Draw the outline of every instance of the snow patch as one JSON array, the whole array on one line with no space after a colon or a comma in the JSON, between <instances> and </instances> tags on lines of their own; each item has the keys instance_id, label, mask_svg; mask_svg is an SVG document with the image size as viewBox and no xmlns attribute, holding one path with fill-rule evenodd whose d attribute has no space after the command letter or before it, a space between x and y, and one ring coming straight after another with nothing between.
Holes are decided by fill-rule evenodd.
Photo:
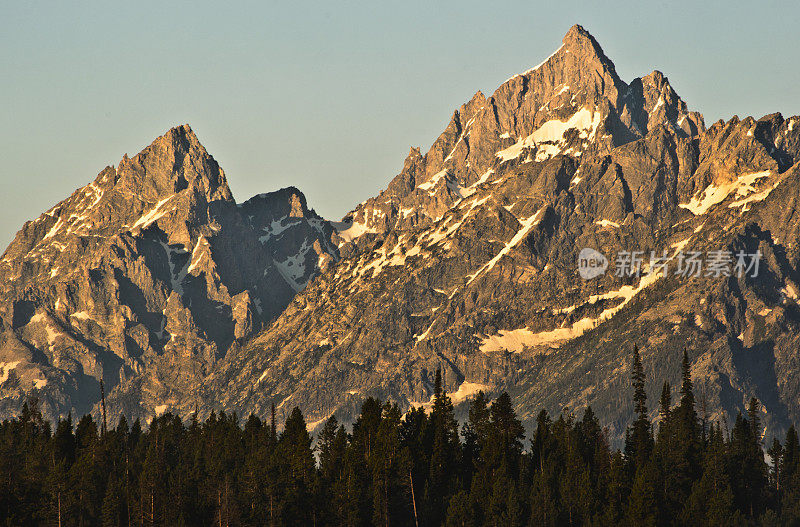
<instances>
[{"instance_id":1,"label":"snow patch","mask_svg":"<svg viewBox=\"0 0 800 527\"><path fill-rule=\"evenodd\" d=\"M492 387L485 384L463 381L455 392L445 393L450 399L454 406L462 403L474 397L481 391L487 392ZM419 402L410 402L411 406L415 408L422 407L428 410L433 406L435 395L432 395L429 401L421 403Z\"/></svg>"},{"instance_id":2,"label":"snow patch","mask_svg":"<svg viewBox=\"0 0 800 527\"><path fill-rule=\"evenodd\" d=\"M679 207L687 209L695 215L703 215L712 207L724 201L731 193L735 191L737 197L743 197L750 193L755 192L754 183L759 179L767 177L771 175L770 171L759 172L742 175L730 182L719 185L711 184L700 193L696 195L687 203L683 204L679 204Z\"/></svg>"},{"instance_id":3,"label":"snow patch","mask_svg":"<svg viewBox=\"0 0 800 527\"><path fill-rule=\"evenodd\" d=\"M519 353L526 347L550 345L554 346L564 341L574 339L612 317L621 310L641 291L654 283L664 275L660 272L643 276L636 287L626 285L617 290L606 293L591 296L585 304L593 304L600 300L622 298L622 302L601 312L596 318L586 317L567 327L562 327L547 331L535 333L526 328L511 330L501 330L499 335L494 335L484 338L480 347L481 352L489 352L506 350ZM555 313L568 313L580 306L571 306L557 311Z\"/></svg>"},{"instance_id":4,"label":"snow patch","mask_svg":"<svg viewBox=\"0 0 800 527\"><path fill-rule=\"evenodd\" d=\"M495 154L504 162L519 157L525 148L538 147L536 160L540 161L558 154L564 146L564 135L566 131L574 128L579 130L579 138L593 140L602 117L599 112L592 112L586 108L581 108L566 121L556 120L551 120L544 123L533 133Z\"/></svg>"},{"instance_id":5,"label":"snow patch","mask_svg":"<svg viewBox=\"0 0 800 527\"><path fill-rule=\"evenodd\" d=\"M488 273L508 252L523 240L534 226L538 224L545 209L543 207L530 217L521 221L521 227L511 240L499 251L497 255L488 262L472 275L468 281L468 286L484 271Z\"/></svg>"},{"instance_id":6,"label":"snow patch","mask_svg":"<svg viewBox=\"0 0 800 527\"><path fill-rule=\"evenodd\" d=\"M349 242L367 233L376 233L376 230L368 228L365 223L351 222L331 222L338 234L345 242Z\"/></svg>"},{"instance_id":7,"label":"snow patch","mask_svg":"<svg viewBox=\"0 0 800 527\"><path fill-rule=\"evenodd\" d=\"M16 368L22 361L15 361L13 362L0 362L0 384L4 383L8 379L10 372Z\"/></svg>"},{"instance_id":8,"label":"snow patch","mask_svg":"<svg viewBox=\"0 0 800 527\"><path fill-rule=\"evenodd\" d=\"M620 224L617 223L606 219L601 219L603 220L596 221L595 224L600 226L604 228L608 227L619 228Z\"/></svg>"},{"instance_id":9,"label":"snow patch","mask_svg":"<svg viewBox=\"0 0 800 527\"><path fill-rule=\"evenodd\" d=\"M131 231L139 227L146 228L151 224L159 219L166 214L167 211L161 211L161 208L174 197L174 195L163 199L156 204L155 207L138 219L131 228Z\"/></svg>"},{"instance_id":10,"label":"snow patch","mask_svg":"<svg viewBox=\"0 0 800 527\"><path fill-rule=\"evenodd\" d=\"M671 247L675 249L675 254L676 254L682 251L688 243L690 241L691 237L681 240L672 244L671 243Z\"/></svg>"},{"instance_id":11,"label":"snow patch","mask_svg":"<svg viewBox=\"0 0 800 527\"><path fill-rule=\"evenodd\" d=\"M460 193L463 199L473 195L477 191L477 187L487 182L491 175L495 173L493 169L489 169L474 183L468 187L464 188L460 188Z\"/></svg>"},{"instance_id":12,"label":"snow patch","mask_svg":"<svg viewBox=\"0 0 800 527\"><path fill-rule=\"evenodd\" d=\"M63 227L64 223L61 217L59 217L57 221L44 237L43 240L49 239L57 234L59 230Z\"/></svg>"},{"instance_id":13,"label":"snow patch","mask_svg":"<svg viewBox=\"0 0 800 527\"><path fill-rule=\"evenodd\" d=\"M436 322L436 318L429 326L426 331L419 335L415 335L414 339L418 342L419 342L425 339L429 336L431 330Z\"/></svg>"},{"instance_id":14,"label":"snow patch","mask_svg":"<svg viewBox=\"0 0 800 527\"><path fill-rule=\"evenodd\" d=\"M264 227L263 230L266 234L263 236L259 237L259 241L263 244L270 240L271 238L279 236L288 229L301 223L302 223L302 220L297 218L291 219L287 216L281 218L272 220L271 224ZM285 220L289 220L288 222L284 223Z\"/></svg>"},{"instance_id":15,"label":"snow patch","mask_svg":"<svg viewBox=\"0 0 800 527\"><path fill-rule=\"evenodd\" d=\"M307 253L314 248L309 243L308 239L305 239L302 245L296 254L288 256L284 261L274 261L275 266L281 275L296 293L305 288L310 278L306 276L306 271L305 262Z\"/></svg>"},{"instance_id":16,"label":"snow patch","mask_svg":"<svg viewBox=\"0 0 800 527\"><path fill-rule=\"evenodd\" d=\"M785 287L780 290L786 297L796 301L798 300L798 294L793 285L789 284L786 284Z\"/></svg>"},{"instance_id":17,"label":"snow patch","mask_svg":"<svg viewBox=\"0 0 800 527\"><path fill-rule=\"evenodd\" d=\"M187 254L189 252L184 248L174 248L160 240L159 242L166 253L170 271L170 285L172 290L183 296L184 292L183 287L183 282L188 273L189 262L183 268L177 269L174 261L175 257Z\"/></svg>"},{"instance_id":18,"label":"snow patch","mask_svg":"<svg viewBox=\"0 0 800 527\"><path fill-rule=\"evenodd\" d=\"M186 271L188 275L201 264L204 255L209 254L210 246L205 237L199 236L191 255L190 263Z\"/></svg>"},{"instance_id":19,"label":"snow patch","mask_svg":"<svg viewBox=\"0 0 800 527\"><path fill-rule=\"evenodd\" d=\"M651 117L655 111L656 112L664 103L663 96L659 96L659 98L652 110L649 113L648 117Z\"/></svg>"},{"instance_id":20,"label":"snow patch","mask_svg":"<svg viewBox=\"0 0 800 527\"><path fill-rule=\"evenodd\" d=\"M447 175L447 169L443 169L432 176L428 181L417 186L420 190L425 190L432 194L432 190L441 179Z\"/></svg>"}]
</instances>

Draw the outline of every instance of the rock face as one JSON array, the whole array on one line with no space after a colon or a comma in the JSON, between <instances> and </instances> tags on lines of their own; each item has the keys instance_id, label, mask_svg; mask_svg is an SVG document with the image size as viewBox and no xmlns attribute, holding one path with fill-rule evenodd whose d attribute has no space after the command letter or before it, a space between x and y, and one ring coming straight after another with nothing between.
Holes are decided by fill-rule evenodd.
<instances>
[{"instance_id":1,"label":"rock face","mask_svg":"<svg viewBox=\"0 0 800 527\"><path fill-rule=\"evenodd\" d=\"M169 409L187 417L196 407L202 416L221 409L266 417L273 402L281 415L299 405L315 428L331 415L350 423L367 395L395 401L404 408L430 402L435 369L443 368L446 387L460 412L474 392L510 392L525 423L531 426L540 407L554 412L591 405L617 441L632 416L629 370L632 347L638 344L646 367L653 418L663 379L677 388L683 350L689 353L701 413L712 419L732 418L754 395L764 403L766 436L783 432L790 421L800 422L797 348L800 343L800 250L795 242L800 232L800 117L735 118L706 127L701 115L688 109L660 71L625 83L593 37L576 25L564 37L562 46L542 64L505 82L488 98L479 92L459 109L427 153L412 149L401 171L379 195L358 206L334 227L309 210L300 191L287 189L235 205L221 171L187 127L174 129L135 157L103 171L94 182L24 227L0 263L3 288L0 306L0 414L13 412L27 394L39 395L51 416L73 408L82 413L97 403L99 378L105 381L111 415L148 416ZM578 273L579 254L590 247L608 259L608 271L587 281ZM758 272L736 268L737 255L760 254ZM701 272L675 274L693 252L701 253ZM637 250L642 273L624 273L626 260Z\"/></svg>"},{"instance_id":2,"label":"rock face","mask_svg":"<svg viewBox=\"0 0 800 527\"><path fill-rule=\"evenodd\" d=\"M412 148L400 174L378 196L357 207L337 226L342 257L295 297L278 319L250 342L228 354L194 395L206 411L223 408L266 416L273 401L281 414L298 405L316 426L333 413L344 423L352 420L365 396L390 398L405 408L430 401L434 370L442 367L454 402L461 405L480 388L493 394L508 390L528 426L541 406L555 412L590 405L619 440L631 415L629 367L632 345L639 345L648 374L650 401L655 401L665 377L677 388L683 349L688 350L699 398L709 418L733 417L753 395L765 403L767 435L782 431L791 420L800 421L796 350L800 336L797 235L800 224L796 197L800 182L800 118L784 119L779 115L716 123L706 130L701 114L691 112L659 71L625 84L594 38L577 25L567 33L560 48L542 64L503 83L489 99L480 92L454 112L451 122L426 154ZM736 274L731 263L729 276L703 268L699 276L676 276L677 264L691 251L720 251L761 253L759 275ZM611 261L607 274L585 281L578 275L578 253L593 247ZM618 251L642 251L645 273L632 276L616 276ZM647 273L651 252L671 258L667 272Z\"/></svg>"},{"instance_id":3,"label":"rock face","mask_svg":"<svg viewBox=\"0 0 800 527\"><path fill-rule=\"evenodd\" d=\"M474 192L477 186L497 178L500 173L522 164L545 161L559 155L567 155L575 158L601 156L622 145L644 136L651 130L663 126L680 138L693 137L704 130L702 115L690 112L659 71L626 84L617 76L614 66L591 35L579 26L574 26L563 39L562 46L540 65L508 80L488 99L480 92L454 112L449 124L425 155L412 148L401 172L380 195L367 201L346 216L340 227L342 237L349 242L367 234L382 234L391 230L428 226L438 220L458 202ZM367 246L375 236L367 236L359 246Z\"/></svg>"},{"instance_id":4,"label":"rock face","mask_svg":"<svg viewBox=\"0 0 800 527\"><path fill-rule=\"evenodd\" d=\"M235 203L221 168L205 150L187 125L170 130L133 158L124 157L117 167L106 167L94 181L31 222L26 223L1 258L0 271L0 414L12 413L30 394L38 397L48 417L89 411L100 399L99 380L104 381L110 415L147 416L186 396L227 353L278 316L294 296L317 272L338 259L331 225L307 208L304 196L294 187L255 197L240 205Z\"/></svg>"}]
</instances>

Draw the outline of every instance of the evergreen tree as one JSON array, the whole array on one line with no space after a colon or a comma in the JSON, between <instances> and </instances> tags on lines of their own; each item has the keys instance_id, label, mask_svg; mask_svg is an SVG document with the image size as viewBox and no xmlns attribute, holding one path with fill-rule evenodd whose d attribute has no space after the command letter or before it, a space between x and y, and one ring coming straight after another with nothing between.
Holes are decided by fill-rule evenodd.
<instances>
[{"instance_id":1,"label":"evergreen tree","mask_svg":"<svg viewBox=\"0 0 800 527\"><path fill-rule=\"evenodd\" d=\"M688 354L684 350L682 364L681 398L677 407L671 410L668 420L662 424L665 435L656 452L657 465L661 471L660 479L663 483L662 492L666 510L678 513L686 502L692 490L693 482L699 478L701 470L701 450L700 429L695 404Z\"/></svg>"},{"instance_id":2,"label":"evergreen tree","mask_svg":"<svg viewBox=\"0 0 800 527\"><path fill-rule=\"evenodd\" d=\"M688 360L684 355L680 403L670 408L669 385L661 389L659 432L649 455L638 458L632 475L630 459L609 447L606 433L590 406L579 420L566 409L554 421L541 410L528 451L523 448L524 431L507 393L490 404L483 393L471 402L461 446L451 403L438 376L429 413L422 405L401 416L399 406L367 398L350 436L333 416L326 421L318 440L319 463L315 463L310 436L299 408L291 412L279 437L273 426L252 415L241 425L236 414L214 413L201 425L195 412L186 424L170 412L152 420L145 432L138 420L129 428L125 419L102 435L91 415L83 417L73 431L71 416L58 421L53 434L33 401L26 404L18 417L0 423L0 525L224 525L312 525L317 526L422 525L470 526L497 525L800 525L800 444L795 427L789 427L783 444L776 438L768 451L774 467L770 473L764 459L760 405L754 398L736 419L727 439L721 430L725 423L712 423L704 438L696 416ZM634 393L637 421L646 415L642 370L634 357ZM634 425L625 429L633 453Z\"/></svg>"},{"instance_id":3,"label":"evergreen tree","mask_svg":"<svg viewBox=\"0 0 800 527\"><path fill-rule=\"evenodd\" d=\"M120 527L124 526L127 518L125 511L125 503L122 485L114 473L110 473L107 482L101 510L103 527Z\"/></svg>"},{"instance_id":4,"label":"evergreen tree","mask_svg":"<svg viewBox=\"0 0 800 527\"><path fill-rule=\"evenodd\" d=\"M462 429L462 435L464 439L462 473L462 485L463 489L469 489L472 483L472 474L481 462L480 452L485 448L489 433L490 419L489 401L483 391L479 391L475 398L469 403L468 418Z\"/></svg>"},{"instance_id":5,"label":"evergreen tree","mask_svg":"<svg viewBox=\"0 0 800 527\"><path fill-rule=\"evenodd\" d=\"M635 473L637 466L642 466L647 460L652 452L653 446L652 428L647 415L645 384L645 376L638 348L634 346L631 373L633 391L634 411L637 417L632 425L626 446L626 456L631 465L631 473Z\"/></svg>"},{"instance_id":6,"label":"evergreen tree","mask_svg":"<svg viewBox=\"0 0 800 527\"><path fill-rule=\"evenodd\" d=\"M767 495L767 488L768 468L764 460L761 442L760 430L753 428L753 422L749 421L739 414L732 430L729 449L728 470L730 474L736 506L741 513L752 518L757 518L763 511ZM751 402L750 409L754 415L758 427L758 403L755 399Z\"/></svg>"},{"instance_id":7,"label":"evergreen tree","mask_svg":"<svg viewBox=\"0 0 800 527\"><path fill-rule=\"evenodd\" d=\"M692 492L681 514L685 522L692 524L713 526L730 524L732 518L739 518L735 515L734 496L730 483L730 479L726 471L726 446L720 428L712 426L709 435L709 444L705 454L702 477L693 485Z\"/></svg>"},{"instance_id":8,"label":"evergreen tree","mask_svg":"<svg viewBox=\"0 0 800 527\"><path fill-rule=\"evenodd\" d=\"M400 430L401 414L397 405L386 403L383 408L382 418L378 428L375 446L375 453L372 457L373 520L373 525L394 525L402 523L406 513L405 498L403 480L404 472L400 456Z\"/></svg>"},{"instance_id":9,"label":"evergreen tree","mask_svg":"<svg viewBox=\"0 0 800 527\"><path fill-rule=\"evenodd\" d=\"M298 408L294 408L285 423L284 428L277 445L278 454L281 461L281 471L282 481L285 491L280 507L280 517L282 525L311 525L316 521L317 511L312 498L313 480L315 472L315 462L311 446L312 442L307 430L305 421L301 412Z\"/></svg>"},{"instance_id":10,"label":"evergreen tree","mask_svg":"<svg viewBox=\"0 0 800 527\"><path fill-rule=\"evenodd\" d=\"M631 489L627 510L627 518L630 525L650 527L659 525L664 514L662 506L664 500L659 483L659 471L653 459L646 462L638 468Z\"/></svg>"},{"instance_id":11,"label":"evergreen tree","mask_svg":"<svg viewBox=\"0 0 800 527\"><path fill-rule=\"evenodd\" d=\"M448 497L457 491L459 483L457 470L460 457L460 444L458 436L458 425L455 419L453 406L443 387L441 369L436 371L433 404L430 419L431 423L432 445L425 496L426 500L426 523L430 525L442 525L448 502Z\"/></svg>"}]
</instances>

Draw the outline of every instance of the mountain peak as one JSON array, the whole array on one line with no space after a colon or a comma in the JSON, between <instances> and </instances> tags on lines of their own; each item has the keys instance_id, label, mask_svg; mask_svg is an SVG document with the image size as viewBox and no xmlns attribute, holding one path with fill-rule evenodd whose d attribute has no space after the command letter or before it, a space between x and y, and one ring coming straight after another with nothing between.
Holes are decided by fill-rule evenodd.
<instances>
[{"instance_id":1,"label":"mountain peak","mask_svg":"<svg viewBox=\"0 0 800 527\"><path fill-rule=\"evenodd\" d=\"M595 40L592 36L584 27L579 24L574 24L566 33L563 39L564 45L571 41L574 41L582 39L588 39Z\"/></svg>"},{"instance_id":2,"label":"mountain peak","mask_svg":"<svg viewBox=\"0 0 800 527\"><path fill-rule=\"evenodd\" d=\"M194 187L204 195L207 201L232 200L232 195L229 189L224 173L212 156L208 153L188 124L184 124L172 128L157 138L148 146L131 158L123 157L117 169L115 186L122 191L137 195L148 201L156 201L189 187Z\"/></svg>"},{"instance_id":3,"label":"mountain peak","mask_svg":"<svg viewBox=\"0 0 800 527\"><path fill-rule=\"evenodd\" d=\"M574 54L578 60L595 60L599 61L609 70L614 72L615 68L613 63L605 54L602 48L595 38L586 30L580 25L576 24L571 27L562 40L562 50ZM617 73L614 73L615 78Z\"/></svg>"}]
</instances>

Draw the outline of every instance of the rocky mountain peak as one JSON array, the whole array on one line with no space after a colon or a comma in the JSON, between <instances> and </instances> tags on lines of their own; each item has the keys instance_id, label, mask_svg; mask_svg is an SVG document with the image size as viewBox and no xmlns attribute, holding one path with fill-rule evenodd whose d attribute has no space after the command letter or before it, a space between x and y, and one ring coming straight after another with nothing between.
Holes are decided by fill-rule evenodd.
<instances>
[{"instance_id":1,"label":"rocky mountain peak","mask_svg":"<svg viewBox=\"0 0 800 527\"><path fill-rule=\"evenodd\" d=\"M219 200L233 200L223 171L202 145L189 125L182 125L171 129L166 133L155 140L147 147L132 158L124 157L117 167L116 185L123 191L127 191L145 200L156 200L181 191L190 187L208 202Z\"/></svg>"},{"instance_id":2,"label":"rocky mountain peak","mask_svg":"<svg viewBox=\"0 0 800 527\"><path fill-rule=\"evenodd\" d=\"M602 48L595 38L586 30L580 25L576 24L569 29L562 40L562 48L558 51L567 54L571 54L575 60L588 64L600 66L603 70L607 70L618 81L618 79L613 62L606 56Z\"/></svg>"},{"instance_id":3,"label":"rocky mountain peak","mask_svg":"<svg viewBox=\"0 0 800 527\"><path fill-rule=\"evenodd\" d=\"M539 65L507 80L488 98L479 93L459 107L426 153L413 148L387 190L357 206L338 226L343 258L308 286L266 330L228 357L200 391L215 404L265 416L273 403L281 413L297 405L304 410L313 429L334 414L341 422L351 422L366 396L392 400L404 408L430 404L433 372L442 369L448 394L459 408L478 391L515 393L524 423L533 425L538 407L557 412L592 405L612 424L611 440L620 440L630 417L628 365L633 344L638 344L649 371L678 373L683 350L689 350L695 373L716 417L735 415L754 393L773 410L766 425L770 431L785 425L786 405L799 391L784 384L793 374L798 337L797 206L800 119L774 115L721 122L706 130L702 115L691 111L659 70L624 83L594 38L578 25L566 34L562 46ZM736 275L704 271L692 278L676 274L678 264L691 250L709 256L741 251L765 255L759 277ZM609 268L589 279L577 271L584 248L602 252ZM616 257L632 250L643 256L637 273L626 275ZM649 266L656 256L669 259L669 271L661 274Z\"/></svg>"},{"instance_id":4,"label":"rocky mountain peak","mask_svg":"<svg viewBox=\"0 0 800 527\"><path fill-rule=\"evenodd\" d=\"M391 230L424 227L436 222L452 207L473 194L479 186L495 184L497 174L508 169L561 156L582 159L606 155L615 148L643 137L651 130L664 126L668 133L682 137L693 137L705 129L701 114L690 112L663 75L658 71L627 84L618 77L613 62L607 57L598 43L582 26L575 25L567 32L560 47L540 64L507 80L487 99L481 91L455 110L447 126L424 155L413 149L405 161L401 171L381 194L359 205L340 224L344 239L364 248Z\"/></svg>"},{"instance_id":5,"label":"rocky mountain peak","mask_svg":"<svg viewBox=\"0 0 800 527\"><path fill-rule=\"evenodd\" d=\"M75 408L85 412L97 399L99 378L105 381L109 404L131 416L152 414L159 401L175 401L233 347L276 317L302 288L338 257L333 227L309 208L302 193L296 187L259 195L237 207L223 172L187 124L173 128L132 157L124 156L118 166L105 168L96 179L31 222L27 222L2 257L0 275L0 363L14 363L17 382L0 385L0 413L22 401L33 385L50 416Z\"/></svg>"}]
</instances>

